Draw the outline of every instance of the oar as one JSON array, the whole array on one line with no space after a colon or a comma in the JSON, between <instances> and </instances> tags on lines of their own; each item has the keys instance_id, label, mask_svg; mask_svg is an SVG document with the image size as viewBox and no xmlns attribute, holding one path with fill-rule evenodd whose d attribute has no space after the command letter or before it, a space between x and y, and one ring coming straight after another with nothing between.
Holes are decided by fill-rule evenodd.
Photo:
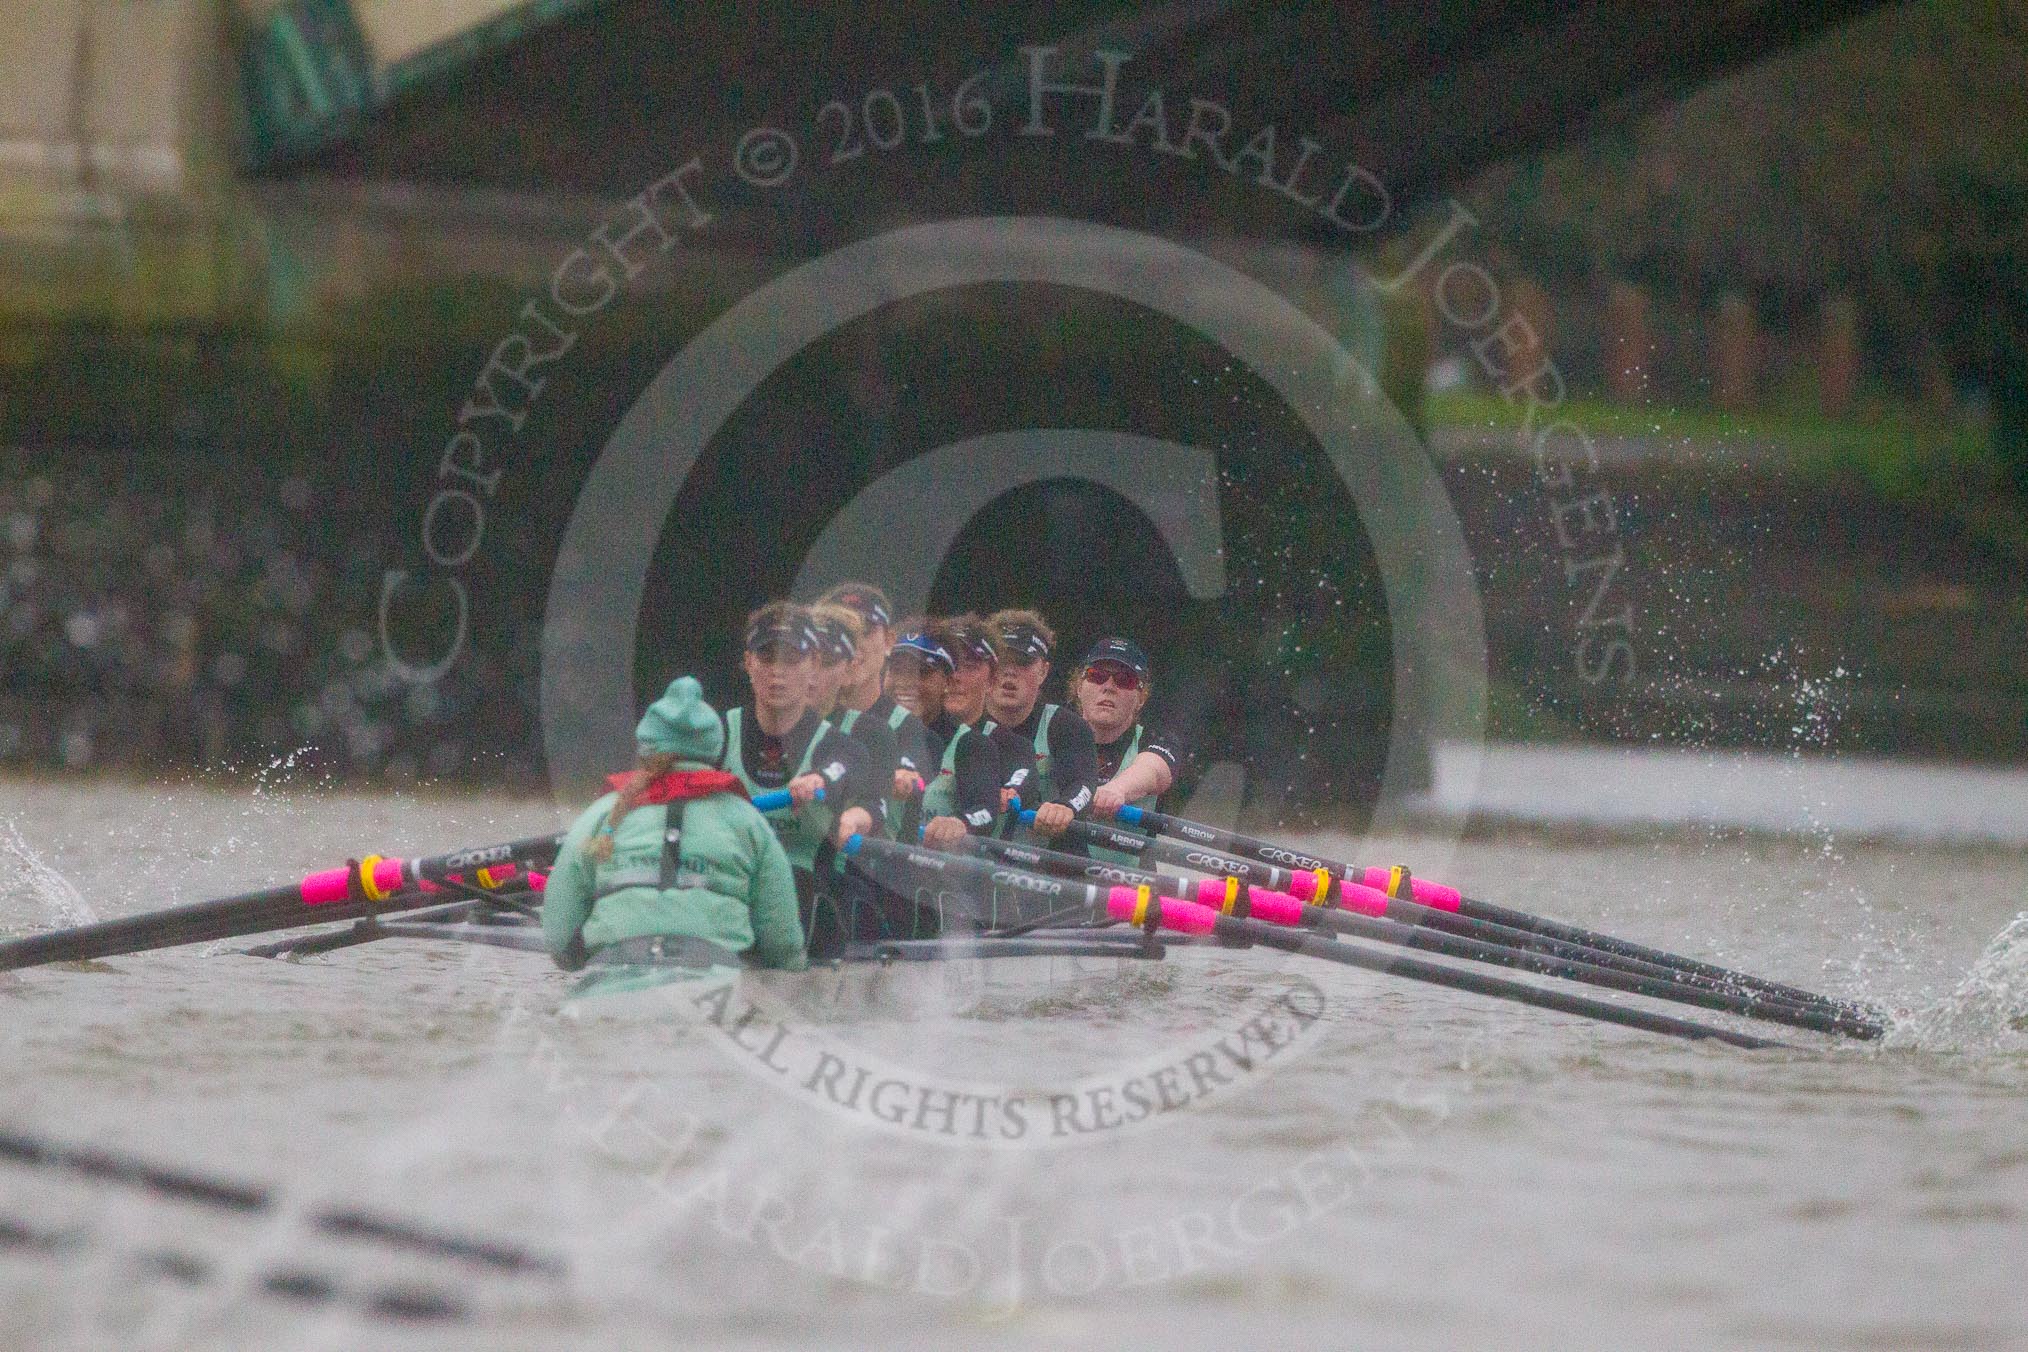
<instances>
[{"instance_id":1,"label":"oar","mask_svg":"<svg viewBox=\"0 0 2028 1352\"><path fill-rule=\"evenodd\" d=\"M373 856L308 875L296 883L97 924L0 941L0 971L85 960L441 906L446 890L474 896L512 884L527 866L552 861L563 837L545 836L411 860ZM785 789L753 796L753 804L763 812L792 805L791 794Z\"/></svg>"},{"instance_id":2,"label":"oar","mask_svg":"<svg viewBox=\"0 0 2028 1352\"><path fill-rule=\"evenodd\" d=\"M1780 1047L1786 1044L1695 1022L1352 945L1317 933L1224 914L1192 902L1158 897L1151 889L1049 878L985 859L943 853L854 835L844 849L863 868L964 882L986 894L989 923L999 923L1002 906L1015 913L1047 907L1059 914L1077 909L1093 920L1107 919L1188 934L1208 934L1235 943L1254 943L1327 961L1687 1039L1711 1039L1746 1048Z\"/></svg>"},{"instance_id":3,"label":"oar","mask_svg":"<svg viewBox=\"0 0 2028 1352\"><path fill-rule=\"evenodd\" d=\"M1327 886L1315 872L1300 872L1188 841L1141 834L1092 822L1072 821L1063 833L1072 842L1132 854L1142 865L1165 863L1286 893L1312 904L1341 906L1362 915L1401 922L1519 950L1626 973L1631 976L1676 983L1733 996L1751 996L1765 1008L1817 1012L1850 1021L1854 1036L1873 1036L1860 1029L1885 1029L1875 1018L1819 1001L1789 1000L1733 982L1443 910L1355 882ZM1095 862L1084 876L1103 880L1105 865ZM1032 824L1033 811L1021 811L1021 820Z\"/></svg>"},{"instance_id":4,"label":"oar","mask_svg":"<svg viewBox=\"0 0 2028 1352\"><path fill-rule=\"evenodd\" d=\"M1043 873L1148 887L1158 895L1203 904L1224 914L1366 938L1382 942L1818 1032L1873 1039L1885 1034L1884 1025L1851 1020L1815 1007L1802 1007L1760 996L1716 991L1667 978L1641 977L1589 963L1553 958L1505 945L1443 933L1341 909L1307 904L1288 893L1246 883L1235 877L1198 882L1120 867L1026 845L968 836L958 844L966 852Z\"/></svg>"},{"instance_id":5,"label":"oar","mask_svg":"<svg viewBox=\"0 0 2028 1352\"><path fill-rule=\"evenodd\" d=\"M1738 990L1751 990L1786 1001L1830 1009L1859 1020L1876 1021L1878 1010L1566 923L1466 897L1457 889L1418 878L1404 878L1388 868L1362 868L1323 859L1270 841L1128 805L1117 816L1126 824L1272 863L1299 872L1309 872L1326 882L1351 882L1395 895L1405 888L1417 903L1697 975Z\"/></svg>"},{"instance_id":6,"label":"oar","mask_svg":"<svg viewBox=\"0 0 2028 1352\"><path fill-rule=\"evenodd\" d=\"M97 1148L68 1145L0 1128L0 1160L134 1187L161 1196L229 1212L257 1215L273 1212L279 1202L272 1190L260 1185L202 1175ZM470 1235L425 1226L347 1205L312 1209L302 1217L311 1228L334 1237L369 1240L407 1251L460 1259L504 1271L564 1276L564 1265L552 1256Z\"/></svg>"},{"instance_id":7,"label":"oar","mask_svg":"<svg viewBox=\"0 0 2028 1352\"><path fill-rule=\"evenodd\" d=\"M64 961L78 961L404 911L442 904L444 887L471 879L483 887L502 887L515 880L526 866L554 858L560 838L551 835L412 860L372 856L308 875L296 883L136 916L0 942L0 972Z\"/></svg>"},{"instance_id":8,"label":"oar","mask_svg":"<svg viewBox=\"0 0 2028 1352\"><path fill-rule=\"evenodd\" d=\"M486 931L498 928L515 938L474 938L470 941L522 949L538 948L542 942L538 932L529 943L522 938L528 931L490 924L463 924L489 913L509 915L524 924L540 915L527 899L539 901L546 875L529 870L520 877L530 885L526 890L489 892L473 887L477 897L402 913L400 922L390 923L377 914L361 918L338 930L318 930L239 951L244 956L295 959L322 955L393 938L440 935L447 927L455 931L454 938L467 938L465 931Z\"/></svg>"},{"instance_id":9,"label":"oar","mask_svg":"<svg viewBox=\"0 0 2028 1352\"><path fill-rule=\"evenodd\" d=\"M446 1290L405 1284L360 1290L346 1290L321 1272L295 1266L266 1269L255 1278L235 1278L235 1285L301 1305L338 1307L353 1315L410 1323L461 1321L471 1314L464 1298ZM117 1260L145 1278L162 1278L187 1286L201 1286L214 1277L212 1260L185 1249L152 1247L145 1250L117 1253ZM26 1251L46 1256L69 1255L85 1247L90 1237L80 1228L54 1230L0 1216L0 1250Z\"/></svg>"}]
</instances>

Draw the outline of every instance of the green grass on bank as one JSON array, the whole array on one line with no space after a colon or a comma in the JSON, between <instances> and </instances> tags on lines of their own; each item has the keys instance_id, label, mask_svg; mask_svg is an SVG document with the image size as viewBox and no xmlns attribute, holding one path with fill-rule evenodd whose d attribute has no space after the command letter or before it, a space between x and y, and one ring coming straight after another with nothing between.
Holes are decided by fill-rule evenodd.
<instances>
[{"instance_id":1,"label":"green grass on bank","mask_svg":"<svg viewBox=\"0 0 2028 1352\"><path fill-rule=\"evenodd\" d=\"M1876 398L1863 401L1855 414L1835 418L1808 407L1729 412L1701 406L1628 405L1584 398L1566 400L1557 415L1599 438L1627 437L1682 444L1730 462L1774 470L1814 483L1855 482L1891 502L1928 507L1959 521L1972 536L1989 545L2028 557L2028 506L2008 489L2004 470L1984 428L1965 418L1942 417L1912 404ZM1487 391L1454 390L1429 395L1423 412L1430 432L1519 433L1524 411Z\"/></svg>"},{"instance_id":2,"label":"green grass on bank","mask_svg":"<svg viewBox=\"0 0 2028 1352\"><path fill-rule=\"evenodd\" d=\"M1876 400L1851 416L1834 418L1813 410L1767 409L1733 413L1707 407L1651 405L1631 406L1594 399L1568 399L1557 414L1595 435L1755 447L1789 454L1803 467L1820 462L1825 468L1843 463L1866 473L1871 466L1887 484L1909 477L1903 467L1919 467L1944 461L1960 464L1992 463L1985 430L1960 419L1944 420L1909 405ZM1457 390L1429 395L1425 412L1431 428L1474 429L1500 432L1520 429L1523 410L1490 393Z\"/></svg>"}]
</instances>

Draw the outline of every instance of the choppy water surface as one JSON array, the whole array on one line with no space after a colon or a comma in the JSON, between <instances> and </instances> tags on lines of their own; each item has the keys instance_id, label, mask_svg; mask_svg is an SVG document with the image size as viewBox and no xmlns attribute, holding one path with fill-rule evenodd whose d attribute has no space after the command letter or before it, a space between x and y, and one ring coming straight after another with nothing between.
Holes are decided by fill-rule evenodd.
<instances>
[{"instance_id":1,"label":"choppy water surface","mask_svg":"<svg viewBox=\"0 0 2028 1352\"><path fill-rule=\"evenodd\" d=\"M811 1338L887 1347L991 1340L1018 1347L1084 1346L1098 1339L1190 1345L1973 1347L2028 1345L2028 1113L2028 923L2028 854L1681 835L1604 842L1508 835L1462 843L1444 874L1473 893L1908 1011L1891 1042L1742 1054L1258 953L1193 952L1161 967L1097 963L900 975L885 993L902 1006L788 1004L758 988L725 992L726 1023L759 1001L738 1037L666 1008L617 1007L558 1017L566 980L530 954L388 942L293 964L190 949L0 978L0 1124L281 1187L280 1211L251 1219L1 1162L0 1328L3 1346L277 1347L766 1345ZM0 928L17 933L93 911L105 917L269 883L367 851L402 853L516 837L558 822L541 803L10 783L0 787ZM566 1281L500 1274L316 1232L305 1217L334 1200L539 1246L569 1261ZM364 1321L355 1294L402 1282L456 1292L474 1313L452 1330ZM339 1298L310 1306L255 1289L280 1268L326 1274ZM1362 856L1415 863L1450 846L1411 839L1368 845ZM170 1281L148 1257L171 1249L209 1265L202 1283ZM1187 1105L1130 1129L1116 1125L1166 1100ZM69 1237L53 1251L18 1240L21 1230Z\"/></svg>"}]
</instances>

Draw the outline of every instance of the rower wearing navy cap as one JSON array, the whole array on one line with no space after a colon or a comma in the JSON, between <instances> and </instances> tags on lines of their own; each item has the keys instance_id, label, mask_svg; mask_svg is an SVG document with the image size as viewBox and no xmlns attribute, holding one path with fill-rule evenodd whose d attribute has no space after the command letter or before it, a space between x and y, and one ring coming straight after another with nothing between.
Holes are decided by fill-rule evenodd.
<instances>
[{"instance_id":1,"label":"rower wearing navy cap","mask_svg":"<svg viewBox=\"0 0 2028 1352\"><path fill-rule=\"evenodd\" d=\"M921 677L925 671L933 668L946 683L955 670L954 660L932 631L932 622L923 616L901 622L895 642L888 655L883 683L884 693L899 706L908 710L926 724L942 715L946 685L939 683L933 697L924 687ZM943 739L933 731L929 733L932 751L941 753Z\"/></svg>"},{"instance_id":2,"label":"rower wearing navy cap","mask_svg":"<svg viewBox=\"0 0 2028 1352\"><path fill-rule=\"evenodd\" d=\"M740 780L750 795L787 788L792 804L766 813L793 866L811 953L823 957L843 942L841 926L831 907L819 905L816 881L822 853L828 874L829 847L875 829L879 785L869 780L864 750L821 718L809 705L819 635L805 607L774 601L751 614L745 630L743 666L753 703L726 710L726 769Z\"/></svg>"},{"instance_id":3,"label":"rower wearing navy cap","mask_svg":"<svg viewBox=\"0 0 2028 1352\"><path fill-rule=\"evenodd\" d=\"M1099 818L1113 818L1126 804L1154 810L1158 796L1173 785L1182 756L1182 743L1167 731L1153 733L1140 719L1152 691L1149 659L1139 645L1121 636L1101 639L1085 654L1071 683L1072 697L1095 737L1101 783L1093 795L1092 813Z\"/></svg>"},{"instance_id":4,"label":"rower wearing navy cap","mask_svg":"<svg viewBox=\"0 0 2028 1352\"><path fill-rule=\"evenodd\" d=\"M995 613L986 621L999 659L987 706L990 715L1006 733L1002 746L1015 748L1006 768L1005 785L1035 811L1035 834L1052 838L1089 807L1100 781L1093 729L1073 707L1040 702L1041 689L1048 676L1055 634L1041 615L1033 610L1009 609Z\"/></svg>"}]
</instances>

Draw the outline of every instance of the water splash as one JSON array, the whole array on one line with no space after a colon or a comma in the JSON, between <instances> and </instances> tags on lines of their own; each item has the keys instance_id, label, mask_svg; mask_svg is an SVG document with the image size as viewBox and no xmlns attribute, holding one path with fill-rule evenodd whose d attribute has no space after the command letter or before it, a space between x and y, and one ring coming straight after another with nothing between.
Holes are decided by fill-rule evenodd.
<instances>
[{"instance_id":1,"label":"water splash","mask_svg":"<svg viewBox=\"0 0 2028 1352\"><path fill-rule=\"evenodd\" d=\"M28 844L13 819L0 820L0 866L6 873L0 880L0 921L13 925L18 917L32 920L31 929L47 928L52 922L66 927L94 923L100 918L74 885Z\"/></svg>"},{"instance_id":2,"label":"water splash","mask_svg":"<svg viewBox=\"0 0 2028 1352\"><path fill-rule=\"evenodd\" d=\"M273 797L286 798L288 784L296 769L299 758L315 750L313 746L302 746L272 758L256 773L252 796L258 798L267 795Z\"/></svg>"},{"instance_id":3,"label":"water splash","mask_svg":"<svg viewBox=\"0 0 2028 1352\"><path fill-rule=\"evenodd\" d=\"M252 771L253 786L234 814L208 842L198 848L200 858L232 858L263 843L277 825L287 825L303 811L296 791L304 782L328 788L333 784L329 773L307 781L299 773L299 760L316 749L305 745L272 757ZM242 767L230 763L226 768L237 773Z\"/></svg>"},{"instance_id":4,"label":"water splash","mask_svg":"<svg viewBox=\"0 0 2028 1352\"><path fill-rule=\"evenodd\" d=\"M1954 992L1897 1024L1889 1039L1890 1044L1932 1050L1963 1051L2003 1051L2028 1049L2028 911L2017 916L1986 949Z\"/></svg>"}]
</instances>

